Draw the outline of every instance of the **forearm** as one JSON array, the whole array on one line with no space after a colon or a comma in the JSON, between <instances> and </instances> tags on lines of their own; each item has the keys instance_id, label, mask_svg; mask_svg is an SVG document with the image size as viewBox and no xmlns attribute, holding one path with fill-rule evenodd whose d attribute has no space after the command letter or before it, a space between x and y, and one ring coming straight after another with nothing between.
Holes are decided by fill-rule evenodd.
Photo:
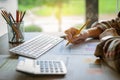
<instances>
[{"instance_id":1,"label":"forearm","mask_svg":"<svg viewBox=\"0 0 120 80\"><path fill-rule=\"evenodd\" d=\"M98 38L99 36L103 31L103 30L98 27L93 27L95 28L91 28L87 30L88 34L88 37Z\"/></svg>"}]
</instances>

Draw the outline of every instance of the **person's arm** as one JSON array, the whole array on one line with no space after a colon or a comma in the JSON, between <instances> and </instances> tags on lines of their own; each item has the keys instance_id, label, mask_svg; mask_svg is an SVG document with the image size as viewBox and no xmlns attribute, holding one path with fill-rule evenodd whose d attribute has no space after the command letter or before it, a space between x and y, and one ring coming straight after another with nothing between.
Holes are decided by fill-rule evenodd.
<instances>
[{"instance_id":1,"label":"person's arm","mask_svg":"<svg viewBox=\"0 0 120 80\"><path fill-rule=\"evenodd\" d=\"M66 35L67 33L66 38L67 40L74 44L77 44L82 42L86 40L86 38L92 37L93 38L98 38L99 36L103 31L102 29L96 26L96 27L91 28L83 31L81 32L79 32L81 33L77 35L79 36L74 37L75 34L78 30L74 28L71 28L65 31Z\"/></svg>"},{"instance_id":2,"label":"person's arm","mask_svg":"<svg viewBox=\"0 0 120 80\"><path fill-rule=\"evenodd\" d=\"M97 27L92 27L94 28L91 28L87 30L88 36L89 37L98 38L99 36L103 31L101 28Z\"/></svg>"},{"instance_id":3,"label":"person's arm","mask_svg":"<svg viewBox=\"0 0 120 80\"><path fill-rule=\"evenodd\" d=\"M65 31L66 35L66 39L70 42L74 44L77 44L82 42L86 40L86 38L92 37L93 38L99 38L99 36L103 31L103 29L101 27L103 26L98 23L96 23L96 24L92 26L93 27L86 30L81 31L80 34L78 34L75 38L74 36L78 30L79 29L73 28L71 28Z\"/></svg>"}]
</instances>

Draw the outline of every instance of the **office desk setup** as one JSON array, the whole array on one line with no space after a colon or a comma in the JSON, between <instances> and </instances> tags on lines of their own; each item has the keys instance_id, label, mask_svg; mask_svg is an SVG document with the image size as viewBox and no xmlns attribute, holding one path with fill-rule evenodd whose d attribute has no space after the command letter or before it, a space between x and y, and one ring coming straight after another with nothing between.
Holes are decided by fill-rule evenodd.
<instances>
[{"instance_id":1,"label":"office desk setup","mask_svg":"<svg viewBox=\"0 0 120 80\"><path fill-rule=\"evenodd\" d=\"M10 44L8 41L8 35L6 34L0 37L0 80L91 80L119 80L120 78L119 74L118 73L114 71L110 68L102 61L98 58L94 56L94 53L96 46L99 42L99 40L93 40L91 39L81 44L75 45L70 44L67 46L65 46L67 42L68 41L64 40L57 45L53 48L39 57L38 59L43 60L52 60L50 59L58 60L62 60L65 64L67 71L68 72L64 75L34 75L22 72L16 71L16 67L18 62L19 55L11 54L9 51L9 49L14 47L18 45L16 44ZM32 33L25 33L25 41L26 41L33 38L33 37L37 36L42 33L36 32ZM60 36L61 35L57 35L56 32L54 35Z\"/></svg>"}]
</instances>

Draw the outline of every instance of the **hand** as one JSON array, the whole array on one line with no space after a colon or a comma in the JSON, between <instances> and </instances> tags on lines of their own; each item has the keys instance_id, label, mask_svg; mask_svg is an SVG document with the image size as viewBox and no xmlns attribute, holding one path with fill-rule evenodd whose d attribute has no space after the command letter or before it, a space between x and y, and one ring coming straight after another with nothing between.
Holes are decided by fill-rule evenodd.
<instances>
[{"instance_id":1,"label":"hand","mask_svg":"<svg viewBox=\"0 0 120 80\"><path fill-rule=\"evenodd\" d=\"M82 31L79 35L78 33L79 30L75 28L71 28L65 31L66 35L67 34L66 38L69 42L73 44L77 44L82 42L85 41L85 40L88 36L88 32L86 31ZM76 35L77 33L78 35Z\"/></svg>"}]
</instances>

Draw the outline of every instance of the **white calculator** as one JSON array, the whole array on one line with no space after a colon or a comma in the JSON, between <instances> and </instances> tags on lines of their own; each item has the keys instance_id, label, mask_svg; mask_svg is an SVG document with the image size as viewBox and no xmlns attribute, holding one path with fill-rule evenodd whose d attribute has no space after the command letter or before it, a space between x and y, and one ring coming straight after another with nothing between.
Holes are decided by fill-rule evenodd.
<instances>
[{"instance_id":1,"label":"white calculator","mask_svg":"<svg viewBox=\"0 0 120 80\"><path fill-rule=\"evenodd\" d=\"M66 67L63 61L59 60L40 60L38 59L36 60L23 57L19 57L18 62L17 69L16 70L24 72L33 74L48 75L64 75L68 72L67 71Z\"/></svg>"}]
</instances>

